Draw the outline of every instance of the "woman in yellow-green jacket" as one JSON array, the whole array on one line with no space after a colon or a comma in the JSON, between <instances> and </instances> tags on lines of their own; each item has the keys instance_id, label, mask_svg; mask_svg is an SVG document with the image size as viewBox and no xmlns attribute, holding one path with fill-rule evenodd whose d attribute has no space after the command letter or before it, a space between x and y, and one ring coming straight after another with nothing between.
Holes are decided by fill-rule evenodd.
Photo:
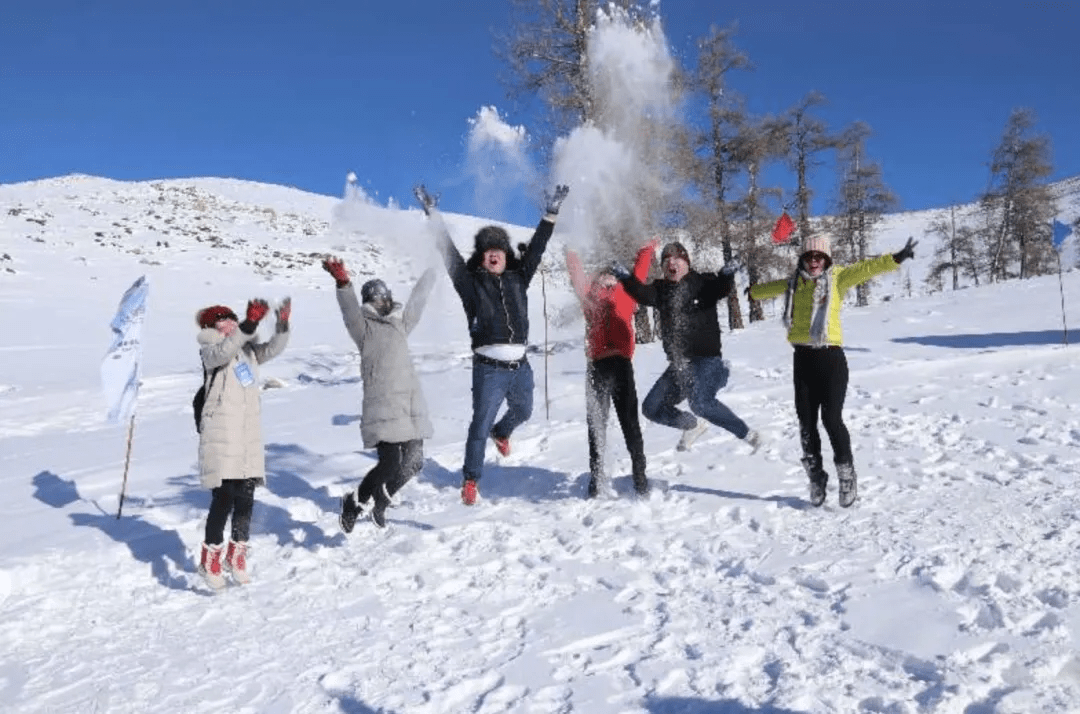
<instances>
[{"instance_id":1,"label":"woman in yellow-green jacket","mask_svg":"<svg viewBox=\"0 0 1080 714\"><path fill-rule=\"evenodd\" d=\"M913 257L916 243L910 238L902 249L896 253L862 261L849 266L833 266L828 236L815 236L808 239L795 272L790 278L754 285L747 289L751 298L761 300L785 296L784 323L794 349L793 370L796 412L799 420L803 456L802 461L810 482L810 502L819 507L825 500L828 475L822 467L821 442L817 426L819 412L832 446L839 484L839 505L850 507L857 498L857 478L854 468L849 434L841 416L848 383L848 367L844 352L840 313L842 298L848 290L878 275L894 270L905 260Z\"/></svg>"}]
</instances>

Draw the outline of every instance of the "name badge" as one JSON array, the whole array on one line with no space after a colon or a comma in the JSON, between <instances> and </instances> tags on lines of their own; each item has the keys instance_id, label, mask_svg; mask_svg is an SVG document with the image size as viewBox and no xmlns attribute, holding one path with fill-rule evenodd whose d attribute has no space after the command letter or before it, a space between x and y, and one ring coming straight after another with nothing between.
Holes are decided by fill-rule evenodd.
<instances>
[{"instance_id":1,"label":"name badge","mask_svg":"<svg viewBox=\"0 0 1080 714\"><path fill-rule=\"evenodd\" d=\"M248 363L242 362L235 366L234 370L235 374L241 385L245 387L250 386L255 382L254 377Z\"/></svg>"}]
</instances>

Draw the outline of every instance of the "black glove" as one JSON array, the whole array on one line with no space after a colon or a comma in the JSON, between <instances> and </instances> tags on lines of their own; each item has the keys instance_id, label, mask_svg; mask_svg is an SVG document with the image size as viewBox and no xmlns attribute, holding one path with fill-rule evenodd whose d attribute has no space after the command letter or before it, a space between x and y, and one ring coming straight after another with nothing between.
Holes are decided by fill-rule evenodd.
<instances>
[{"instance_id":1,"label":"black glove","mask_svg":"<svg viewBox=\"0 0 1080 714\"><path fill-rule=\"evenodd\" d=\"M745 295L748 300L752 300L751 291L754 286L752 285L748 285L743 291Z\"/></svg>"},{"instance_id":2,"label":"black glove","mask_svg":"<svg viewBox=\"0 0 1080 714\"><path fill-rule=\"evenodd\" d=\"M919 243L910 236L903 248L899 251L893 254L893 257L897 264L899 264L906 260L914 257L914 247Z\"/></svg>"},{"instance_id":3,"label":"black glove","mask_svg":"<svg viewBox=\"0 0 1080 714\"><path fill-rule=\"evenodd\" d=\"M737 259L733 259L727 263L720 269L720 273L728 276L733 275L737 272L742 269L743 265L742 261Z\"/></svg>"},{"instance_id":4,"label":"black glove","mask_svg":"<svg viewBox=\"0 0 1080 714\"><path fill-rule=\"evenodd\" d=\"M438 196L433 197L427 192L426 187L422 184L418 184L414 189L414 194L424 211L425 215L430 216L431 211L437 207L438 200Z\"/></svg>"},{"instance_id":5,"label":"black glove","mask_svg":"<svg viewBox=\"0 0 1080 714\"><path fill-rule=\"evenodd\" d=\"M562 184L556 186L553 195L545 191L545 215L557 215L561 206L569 191L569 185Z\"/></svg>"},{"instance_id":6,"label":"black glove","mask_svg":"<svg viewBox=\"0 0 1080 714\"><path fill-rule=\"evenodd\" d=\"M617 261L616 261L611 264L610 269L611 273L619 280L622 281L630 278L631 274L629 270L624 265Z\"/></svg>"}]
</instances>

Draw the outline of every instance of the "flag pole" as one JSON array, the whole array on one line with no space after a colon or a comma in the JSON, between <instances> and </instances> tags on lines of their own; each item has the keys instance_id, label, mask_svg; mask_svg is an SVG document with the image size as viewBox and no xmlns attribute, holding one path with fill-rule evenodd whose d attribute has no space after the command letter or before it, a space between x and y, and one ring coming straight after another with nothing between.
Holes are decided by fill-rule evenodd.
<instances>
[{"instance_id":1,"label":"flag pole","mask_svg":"<svg viewBox=\"0 0 1080 714\"><path fill-rule=\"evenodd\" d=\"M130 420L128 429L125 462L123 475L122 486L119 498L119 506L117 515L117 519L120 520L124 501L129 469L133 438L133 432L135 420L135 413L133 412Z\"/></svg>"},{"instance_id":2,"label":"flag pole","mask_svg":"<svg viewBox=\"0 0 1080 714\"><path fill-rule=\"evenodd\" d=\"M544 374L545 410L546 420L550 421L550 405L548 379L549 368L548 357L548 316L546 292L546 283L545 276L546 270L542 267L540 271L541 277L541 284L543 304L544 326Z\"/></svg>"}]
</instances>

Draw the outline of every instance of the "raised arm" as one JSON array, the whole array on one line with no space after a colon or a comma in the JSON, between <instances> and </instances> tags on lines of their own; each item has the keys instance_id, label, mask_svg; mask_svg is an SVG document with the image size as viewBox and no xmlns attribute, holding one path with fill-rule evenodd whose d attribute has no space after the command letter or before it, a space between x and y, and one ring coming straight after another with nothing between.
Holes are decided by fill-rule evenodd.
<instances>
[{"instance_id":1,"label":"raised arm","mask_svg":"<svg viewBox=\"0 0 1080 714\"><path fill-rule=\"evenodd\" d=\"M566 249L565 254L566 264L571 284L579 300L584 301L588 295L589 285L581 260L577 253L570 249Z\"/></svg>"},{"instance_id":2,"label":"raised arm","mask_svg":"<svg viewBox=\"0 0 1080 714\"><path fill-rule=\"evenodd\" d=\"M892 254L888 254L862 261L849 266L845 266L838 269L834 268L838 273L835 277L838 292L842 294L851 288L863 283L881 274L898 269L899 265Z\"/></svg>"},{"instance_id":3,"label":"raised arm","mask_svg":"<svg viewBox=\"0 0 1080 714\"><path fill-rule=\"evenodd\" d=\"M753 285L748 288L750 298L757 300L762 300L774 298L780 296L786 291L788 283L788 279L781 279Z\"/></svg>"},{"instance_id":4,"label":"raised arm","mask_svg":"<svg viewBox=\"0 0 1080 714\"><path fill-rule=\"evenodd\" d=\"M261 364L279 355L284 349L288 342L289 336L289 322L291 314L291 298L286 297L275 310L276 318L275 334L269 341L262 343L250 342L249 346L252 351L257 363Z\"/></svg>"},{"instance_id":5,"label":"raised arm","mask_svg":"<svg viewBox=\"0 0 1080 714\"><path fill-rule=\"evenodd\" d=\"M471 286L465 261L454 244L451 236L443 218L437 208L437 200L428 193L423 184L414 187L414 193L429 220L432 229L435 235L438 250L442 257L452 283L456 291L463 300L471 300Z\"/></svg>"},{"instance_id":6,"label":"raised arm","mask_svg":"<svg viewBox=\"0 0 1080 714\"><path fill-rule=\"evenodd\" d=\"M435 272L433 268L427 268L414 287L405 305L403 315L403 325L407 334L411 332L419 321L435 283Z\"/></svg>"},{"instance_id":7,"label":"raised arm","mask_svg":"<svg viewBox=\"0 0 1080 714\"><path fill-rule=\"evenodd\" d=\"M215 343L201 345L200 354L204 367L209 371L227 365L239 352L243 345L254 338L254 333L247 334L238 329L224 339Z\"/></svg>"},{"instance_id":8,"label":"raised arm","mask_svg":"<svg viewBox=\"0 0 1080 714\"><path fill-rule=\"evenodd\" d=\"M565 185L557 185L553 193L549 194L545 193L546 204L545 213L528 245L522 260L522 272L526 286L530 284L540 264L541 259L553 232L556 219L562 203L569 191L569 187Z\"/></svg>"},{"instance_id":9,"label":"raised arm","mask_svg":"<svg viewBox=\"0 0 1080 714\"><path fill-rule=\"evenodd\" d=\"M331 257L323 260L323 268L336 280L336 296L346 328L352 338L358 347L362 346L365 335L366 324L362 316L361 307L358 301L353 287L343 262L336 258Z\"/></svg>"}]
</instances>

